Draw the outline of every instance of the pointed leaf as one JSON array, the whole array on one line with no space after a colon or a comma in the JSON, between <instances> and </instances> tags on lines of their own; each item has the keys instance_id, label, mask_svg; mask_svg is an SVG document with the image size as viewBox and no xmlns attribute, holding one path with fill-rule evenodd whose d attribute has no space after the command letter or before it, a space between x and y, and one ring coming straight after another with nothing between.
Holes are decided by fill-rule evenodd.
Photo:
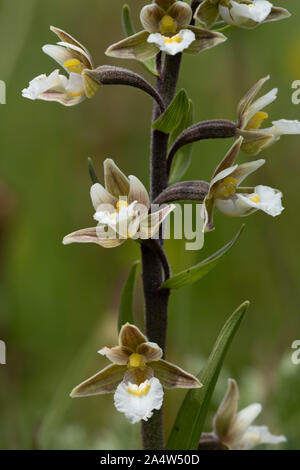
<instances>
[{"instance_id":1,"label":"pointed leaf","mask_svg":"<svg viewBox=\"0 0 300 470\"><path fill-rule=\"evenodd\" d=\"M201 389L193 390L188 392L180 409L168 442L167 449L197 450L205 421L208 409L218 378L223 363L227 352L238 329L249 306L249 301L242 304L232 315L225 324L217 340L206 365L198 377L200 381L204 384Z\"/></svg>"},{"instance_id":2,"label":"pointed leaf","mask_svg":"<svg viewBox=\"0 0 300 470\"><path fill-rule=\"evenodd\" d=\"M222 258L233 246L236 242L240 236L244 228L244 224L239 231L235 236L230 242L208 258L207 259L192 267L175 275L166 281L162 284L161 289L177 289L193 283L201 279L213 269Z\"/></svg>"},{"instance_id":3,"label":"pointed leaf","mask_svg":"<svg viewBox=\"0 0 300 470\"><path fill-rule=\"evenodd\" d=\"M131 268L129 275L126 281L123 289L121 295L120 305L119 312L119 319L118 323L119 327L119 332L123 326L127 323L134 324L133 311L133 301L135 284L136 276L137 269L140 262L136 261Z\"/></svg>"},{"instance_id":4,"label":"pointed leaf","mask_svg":"<svg viewBox=\"0 0 300 470\"><path fill-rule=\"evenodd\" d=\"M128 37L134 35L136 31L133 25L131 17L131 13L129 5L125 4L123 7L122 14L122 24L124 32L127 38Z\"/></svg>"},{"instance_id":5,"label":"pointed leaf","mask_svg":"<svg viewBox=\"0 0 300 470\"><path fill-rule=\"evenodd\" d=\"M131 13L129 5L125 4L123 7L122 16L122 23L124 32L127 38L128 37L133 36L136 32L132 22ZM158 75L157 71L155 58L154 57L144 61L140 61L141 65L152 74L156 76Z\"/></svg>"},{"instance_id":6,"label":"pointed leaf","mask_svg":"<svg viewBox=\"0 0 300 470\"><path fill-rule=\"evenodd\" d=\"M192 161L192 154L193 146L194 145L190 144L183 147L177 153L173 161L170 175L169 184L173 184L180 181L183 177L189 168ZM191 126L194 122L194 109L193 104L191 100L189 100L190 107L189 112L186 116L182 121L179 127L172 133L171 138L171 142L174 142L179 135L187 128Z\"/></svg>"},{"instance_id":7,"label":"pointed leaf","mask_svg":"<svg viewBox=\"0 0 300 470\"><path fill-rule=\"evenodd\" d=\"M190 106L189 100L186 91L182 88L176 95L166 110L152 125L153 129L158 130L165 133L165 134L169 134L175 130L180 124L184 118L188 115Z\"/></svg>"}]
</instances>

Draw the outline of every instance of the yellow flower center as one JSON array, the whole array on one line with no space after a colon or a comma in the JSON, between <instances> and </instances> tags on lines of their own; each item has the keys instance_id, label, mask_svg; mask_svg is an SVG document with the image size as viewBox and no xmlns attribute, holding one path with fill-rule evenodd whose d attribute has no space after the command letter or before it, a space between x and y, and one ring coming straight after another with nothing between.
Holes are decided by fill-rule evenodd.
<instances>
[{"instance_id":1,"label":"yellow flower center","mask_svg":"<svg viewBox=\"0 0 300 470\"><path fill-rule=\"evenodd\" d=\"M229 176L224 179L224 180L220 182L219 187L217 188L215 196L219 198L228 198L232 195L236 193L236 187L238 183L238 180L233 177Z\"/></svg>"},{"instance_id":2,"label":"yellow flower center","mask_svg":"<svg viewBox=\"0 0 300 470\"><path fill-rule=\"evenodd\" d=\"M178 25L176 21L170 16L168 15L164 15L160 22L160 30L161 34L170 33L176 33Z\"/></svg>"},{"instance_id":3,"label":"yellow flower center","mask_svg":"<svg viewBox=\"0 0 300 470\"><path fill-rule=\"evenodd\" d=\"M125 208L127 208L129 205L127 201L123 200L119 200L116 205L116 208L118 212L120 211L122 207Z\"/></svg>"},{"instance_id":4,"label":"yellow flower center","mask_svg":"<svg viewBox=\"0 0 300 470\"><path fill-rule=\"evenodd\" d=\"M139 354L138 353L134 353L130 355L129 359L129 363L130 367L137 368L141 366L143 361L143 357Z\"/></svg>"},{"instance_id":5,"label":"yellow flower center","mask_svg":"<svg viewBox=\"0 0 300 470\"><path fill-rule=\"evenodd\" d=\"M266 120L268 118L268 114L266 112L262 112L261 110L261 112L257 112L249 121L246 128L248 130L255 130L260 129L261 126L265 119Z\"/></svg>"},{"instance_id":6,"label":"yellow flower center","mask_svg":"<svg viewBox=\"0 0 300 470\"><path fill-rule=\"evenodd\" d=\"M68 69L70 71L68 72L74 73L81 74L84 68L83 64L77 59L70 59L64 62L64 67Z\"/></svg>"},{"instance_id":7,"label":"yellow flower center","mask_svg":"<svg viewBox=\"0 0 300 470\"><path fill-rule=\"evenodd\" d=\"M82 96L86 93L83 91L79 92L73 93L72 92L68 92L68 96L73 97L77 97Z\"/></svg>"},{"instance_id":8,"label":"yellow flower center","mask_svg":"<svg viewBox=\"0 0 300 470\"><path fill-rule=\"evenodd\" d=\"M150 389L150 385L148 384L145 385L137 388L133 386L131 383L128 387L128 390L131 394L139 397L147 395Z\"/></svg>"},{"instance_id":9,"label":"yellow flower center","mask_svg":"<svg viewBox=\"0 0 300 470\"><path fill-rule=\"evenodd\" d=\"M181 43L183 39L181 36L177 35L170 38L166 37L164 37L164 40L165 44L177 43Z\"/></svg>"},{"instance_id":10,"label":"yellow flower center","mask_svg":"<svg viewBox=\"0 0 300 470\"><path fill-rule=\"evenodd\" d=\"M260 196L256 194L252 195L254 196L249 197L250 200L255 203L259 203L261 199L260 200Z\"/></svg>"}]
</instances>

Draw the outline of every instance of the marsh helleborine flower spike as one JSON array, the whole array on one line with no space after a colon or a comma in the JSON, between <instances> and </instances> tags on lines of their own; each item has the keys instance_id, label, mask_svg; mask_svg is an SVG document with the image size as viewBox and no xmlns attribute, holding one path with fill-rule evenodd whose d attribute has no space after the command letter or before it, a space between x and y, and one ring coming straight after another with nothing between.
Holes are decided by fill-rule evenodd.
<instances>
[{"instance_id":1,"label":"marsh helleborine flower spike","mask_svg":"<svg viewBox=\"0 0 300 470\"><path fill-rule=\"evenodd\" d=\"M239 165L233 165L236 159L240 149L243 139L239 138L229 151L214 173L210 186L208 194L204 201L203 209L204 221L204 231L210 231L214 229L213 222L213 213L215 205L222 214L232 217L243 217L251 214L258 210L261 210L274 217L280 215L284 208L282 206L282 193L275 189L265 186L260 185L255 187L239 187L245 178L262 166L266 160L259 160Z\"/></svg>"},{"instance_id":2,"label":"marsh helleborine flower spike","mask_svg":"<svg viewBox=\"0 0 300 470\"><path fill-rule=\"evenodd\" d=\"M122 412L131 423L136 423L142 420L147 421L152 415L154 410L158 410L162 407L164 393L162 388L198 388L202 386L197 378L174 365L162 359L163 352L157 344L149 341L136 326L128 323L122 327L119 337L119 345L111 348L105 347L98 352L111 361L112 365L107 367L75 388L71 393L71 397L84 397L109 393L114 393L114 402L118 411Z\"/></svg>"},{"instance_id":3,"label":"marsh helleborine flower spike","mask_svg":"<svg viewBox=\"0 0 300 470\"><path fill-rule=\"evenodd\" d=\"M203 0L195 12L195 18L206 27L212 27L217 21L221 20L228 24L242 28L248 29L252 29L263 23L271 22L287 18L291 16L289 12L283 8L275 7L267 0Z\"/></svg>"},{"instance_id":4,"label":"marsh helleborine flower spike","mask_svg":"<svg viewBox=\"0 0 300 470\"><path fill-rule=\"evenodd\" d=\"M77 231L65 237L63 241L64 244L79 243L95 243L107 248L112 248L120 245L130 238L148 239L154 236L158 231L161 225L170 213L175 209L175 205L167 205L153 213L149 214L150 203L147 191L139 179L134 176L126 177L111 159L107 159L104 163L105 187L98 183L94 184L91 188L91 198L95 210L94 219L98 222L98 226Z\"/></svg>"},{"instance_id":5,"label":"marsh helleborine flower spike","mask_svg":"<svg viewBox=\"0 0 300 470\"><path fill-rule=\"evenodd\" d=\"M41 75L32 80L27 88L22 91L23 97L33 100L39 99L49 101L56 101L66 106L71 106L81 103L86 97L92 98L95 94L99 86L94 80L91 80L85 72L93 69L92 59L87 49L70 35L62 30L52 26L49 28L62 40L55 45L46 45L42 47L43 51L53 59L68 72L69 77L59 74L59 69L52 72L49 76Z\"/></svg>"},{"instance_id":6,"label":"marsh helleborine flower spike","mask_svg":"<svg viewBox=\"0 0 300 470\"><path fill-rule=\"evenodd\" d=\"M268 118L268 114L263 109L277 99L278 88L274 88L269 93L257 99L255 98L265 83L271 77L267 76L256 83L243 98L239 104L238 109L238 114L237 133L245 138L242 147L243 151L251 155L256 155L265 149L269 147L279 140L282 135L287 135L300 134L300 122L295 120L287 120L283 119L272 122L273 126L263 129L261 127L264 121Z\"/></svg>"},{"instance_id":7,"label":"marsh helleborine flower spike","mask_svg":"<svg viewBox=\"0 0 300 470\"><path fill-rule=\"evenodd\" d=\"M197 54L203 50L213 47L225 41L226 37L221 33L210 31L190 25L192 18L192 9L188 4L182 1L170 0L154 0L153 3L144 7L141 12L140 17L144 30L117 43L109 47L106 52L108 56L131 59L135 59L144 61L155 56L160 51L165 52L170 55L175 55L184 51L191 54Z\"/></svg>"},{"instance_id":8,"label":"marsh helleborine flower spike","mask_svg":"<svg viewBox=\"0 0 300 470\"><path fill-rule=\"evenodd\" d=\"M276 445L287 441L284 436L276 436L271 434L266 426L252 426L252 424L262 410L262 406L257 403L253 404L238 412L239 390L235 380L229 378L227 392L214 418L213 425L213 435L217 437L221 442L223 447L230 450L250 450L259 445L264 444L272 444Z\"/></svg>"}]
</instances>

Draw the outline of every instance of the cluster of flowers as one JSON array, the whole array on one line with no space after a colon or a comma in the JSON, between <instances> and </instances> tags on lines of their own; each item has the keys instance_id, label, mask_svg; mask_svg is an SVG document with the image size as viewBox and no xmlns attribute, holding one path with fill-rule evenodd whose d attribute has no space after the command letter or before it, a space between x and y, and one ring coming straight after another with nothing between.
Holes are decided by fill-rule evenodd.
<instances>
[{"instance_id":1,"label":"cluster of flowers","mask_svg":"<svg viewBox=\"0 0 300 470\"><path fill-rule=\"evenodd\" d=\"M120 58L133 58L144 62L162 52L173 56L183 52L195 54L224 42L227 38L218 30L226 24L251 29L263 23L290 17L289 11L274 6L267 0L203 0L194 13L186 2L173 0L155 0L142 9L140 17L143 30L109 47L106 52L109 56ZM275 217L283 211L281 192L266 186L240 187L243 180L266 162L262 159L237 165L235 161L241 149L251 155L256 155L276 142L283 134L300 134L300 122L284 120L273 121L272 126L262 129L262 125L269 115L263 110L276 99L278 90L274 89L257 99L258 94L268 77L258 82L246 95L239 104L235 143L215 170L203 205L204 231L213 230L213 214L215 206L224 214L231 217L248 216L259 209ZM154 410L161 409L164 393L162 388L196 388L202 386L197 378L174 365L162 359L163 352L157 344L150 342L137 327L127 324L121 329L118 346L98 351L113 363L74 389L71 396L76 397L113 393L116 408L133 423L151 418ZM151 214L148 193L141 181L134 176L126 177L111 159L104 161L105 188L98 182L91 187L91 197L95 212L94 219L98 222L98 226L77 231L64 238L64 243L96 243L106 248L112 248L120 245L130 238L151 239L158 231L160 226L175 206L169 205ZM69 76L61 75L57 69L48 76L41 75L30 82L29 87L23 90L23 96L32 100L39 99L58 102L66 106L72 106L94 96L100 85L94 80L91 72L95 71L90 53L82 44L61 29L50 27L60 40L59 44L43 46L43 51L55 60L64 68ZM261 406L255 403L237 414L238 390L235 381L230 380L227 394L214 419L213 436L217 437L224 448L235 449L249 449L261 443L280 443L286 439L282 436L272 436L266 427L250 426L261 410ZM201 26L194 26L196 20Z\"/></svg>"}]
</instances>

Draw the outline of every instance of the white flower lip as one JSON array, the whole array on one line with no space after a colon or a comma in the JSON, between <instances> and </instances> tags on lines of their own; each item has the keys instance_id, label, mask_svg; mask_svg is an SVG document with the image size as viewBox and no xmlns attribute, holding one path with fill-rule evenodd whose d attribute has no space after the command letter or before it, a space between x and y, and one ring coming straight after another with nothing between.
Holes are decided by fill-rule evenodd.
<instances>
[{"instance_id":1,"label":"white flower lip","mask_svg":"<svg viewBox=\"0 0 300 470\"><path fill-rule=\"evenodd\" d=\"M264 22L271 12L273 5L269 1L265 0L255 0L251 3L239 3L233 0L230 0L229 6L220 5L219 10L220 14L225 21L230 24L235 25L241 25L246 22L250 20L259 23Z\"/></svg>"},{"instance_id":2,"label":"white flower lip","mask_svg":"<svg viewBox=\"0 0 300 470\"><path fill-rule=\"evenodd\" d=\"M164 394L162 385L157 378L152 378L139 385L128 383L122 381L117 388L114 397L115 406L118 411L125 414L126 417L132 424L140 422L142 420L146 421L153 416L153 410L159 410L162 406Z\"/></svg>"},{"instance_id":3,"label":"white flower lip","mask_svg":"<svg viewBox=\"0 0 300 470\"><path fill-rule=\"evenodd\" d=\"M48 76L45 74L40 75L32 80L29 84L28 88L23 89L22 96L28 98L32 100L36 100L48 90L62 89L66 88L68 80L64 75L60 75L58 70L55 70Z\"/></svg>"},{"instance_id":4,"label":"white flower lip","mask_svg":"<svg viewBox=\"0 0 300 470\"><path fill-rule=\"evenodd\" d=\"M267 186L260 185L255 188L255 193L246 196L243 194L236 195L246 204L253 208L261 210L270 215L275 217L281 214L284 209L282 205L282 193L274 189ZM258 202L254 202L256 198Z\"/></svg>"},{"instance_id":5,"label":"white flower lip","mask_svg":"<svg viewBox=\"0 0 300 470\"><path fill-rule=\"evenodd\" d=\"M273 130L274 134L278 136L285 135L293 135L300 134L300 121L296 120L292 120L280 119L282 120L274 121L272 123L274 127Z\"/></svg>"},{"instance_id":6,"label":"white flower lip","mask_svg":"<svg viewBox=\"0 0 300 470\"><path fill-rule=\"evenodd\" d=\"M149 35L148 39L148 43L154 43L159 47L161 51L165 52L170 55L175 55L181 52L186 49L194 42L196 38L195 34L191 31L187 29L179 31L179 33L170 38L159 33L153 33Z\"/></svg>"}]
</instances>

